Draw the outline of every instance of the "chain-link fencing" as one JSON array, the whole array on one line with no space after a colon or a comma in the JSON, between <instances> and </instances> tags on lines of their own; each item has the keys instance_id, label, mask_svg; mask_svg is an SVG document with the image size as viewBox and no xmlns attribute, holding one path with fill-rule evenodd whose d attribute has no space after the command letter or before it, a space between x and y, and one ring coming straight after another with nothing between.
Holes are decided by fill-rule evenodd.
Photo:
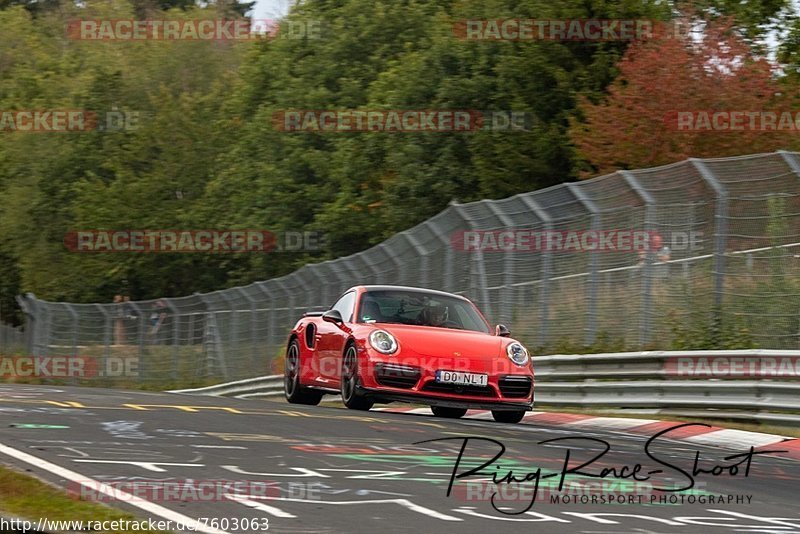
<instances>
[{"instance_id":1,"label":"chain-link fencing","mask_svg":"<svg viewBox=\"0 0 800 534\"><path fill-rule=\"evenodd\" d=\"M466 295L475 301L491 322L507 324L515 337L542 353L615 349L800 348L800 153L781 152L731 158L691 160L657 168L619 172L578 183L569 183L504 199L451 205L438 215L365 251L350 256L303 267L290 275L245 286L185 297L109 304L77 304L41 301L30 293L18 299L27 317L25 344L28 354L94 358L98 371L113 383L135 376L135 381L187 385L243 378L280 371L280 355L291 326L308 308L331 305L346 288L362 284L391 284L429 287ZM637 246L636 240L644 235L647 247Z\"/></svg>"}]
</instances>

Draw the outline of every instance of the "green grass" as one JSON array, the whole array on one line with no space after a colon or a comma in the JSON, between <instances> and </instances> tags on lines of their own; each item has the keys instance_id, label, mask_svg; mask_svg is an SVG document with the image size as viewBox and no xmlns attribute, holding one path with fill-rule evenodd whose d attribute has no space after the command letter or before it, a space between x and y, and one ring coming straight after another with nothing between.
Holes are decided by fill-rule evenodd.
<instances>
[{"instance_id":1,"label":"green grass","mask_svg":"<svg viewBox=\"0 0 800 534\"><path fill-rule=\"evenodd\" d=\"M16 517L36 523L41 517L53 521L88 521L141 520L134 516L99 503L85 501L74 498L64 491L37 479L7 467L0 466L0 513L8 517ZM166 531L132 530L105 530L107 534L126 532L154 533Z\"/></svg>"}]
</instances>

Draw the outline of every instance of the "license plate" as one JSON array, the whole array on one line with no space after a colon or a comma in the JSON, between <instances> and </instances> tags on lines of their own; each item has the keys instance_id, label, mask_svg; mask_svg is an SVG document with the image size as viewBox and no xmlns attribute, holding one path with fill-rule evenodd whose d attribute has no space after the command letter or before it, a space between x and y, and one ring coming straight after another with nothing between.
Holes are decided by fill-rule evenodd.
<instances>
[{"instance_id":1,"label":"license plate","mask_svg":"<svg viewBox=\"0 0 800 534\"><path fill-rule=\"evenodd\" d=\"M437 370L435 376L435 382L462 385L485 386L488 384L488 375L484 374L480 374L441 370Z\"/></svg>"}]
</instances>

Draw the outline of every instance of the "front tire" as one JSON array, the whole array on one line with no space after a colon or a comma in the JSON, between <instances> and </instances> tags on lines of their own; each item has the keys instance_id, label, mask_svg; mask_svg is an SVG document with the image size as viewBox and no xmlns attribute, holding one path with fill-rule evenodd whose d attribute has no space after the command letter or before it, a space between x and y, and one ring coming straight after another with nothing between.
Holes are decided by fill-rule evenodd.
<instances>
[{"instance_id":1,"label":"front tire","mask_svg":"<svg viewBox=\"0 0 800 534\"><path fill-rule=\"evenodd\" d=\"M510 411L492 410L492 416L496 422L505 423L519 423L523 419L526 412L524 411Z\"/></svg>"},{"instance_id":2,"label":"front tire","mask_svg":"<svg viewBox=\"0 0 800 534\"><path fill-rule=\"evenodd\" d=\"M459 408L436 406L431 406L431 410L435 416L446 418L452 418L457 419L463 417L467 412L467 408Z\"/></svg>"},{"instance_id":3,"label":"front tire","mask_svg":"<svg viewBox=\"0 0 800 534\"><path fill-rule=\"evenodd\" d=\"M342 362L340 386L342 402L347 408L356 410L367 411L371 409L374 403L373 400L358 393L357 388L359 382L358 369L357 350L355 344L349 343L346 347Z\"/></svg>"},{"instance_id":4,"label":"front tire","mask_svg":"<svg viewBox=\"0 0 800 534\"><path fill-rule=\"evenodd\" d=\"M300 356L300 348L298 340L294 338L287 349L285 361L284 384L284 390L286 401L292 404L318 405L322 398L322 393L305 387L300 382L300 371L301 367Z\"/></svg>"}]
</instances>

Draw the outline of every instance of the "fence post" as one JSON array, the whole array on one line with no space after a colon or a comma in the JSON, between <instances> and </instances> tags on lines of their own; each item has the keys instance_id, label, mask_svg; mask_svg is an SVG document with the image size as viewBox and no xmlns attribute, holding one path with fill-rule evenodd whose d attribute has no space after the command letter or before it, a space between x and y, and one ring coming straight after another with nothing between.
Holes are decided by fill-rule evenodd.
<instances>
[{"instance_id":1,"label":"fence post","mask_svg":"<svg viewBox=\"0 0 800 534\"><path fill-rule=\"evenodd\" d=\"M359 285L363 283L361 276L361 272L353 263L355 255L351 255L341 259L341 263L345 268L345 272L351 275L352 277L343 279L343 286L346 286L341 290L343 291L355 285ZM329 303L333 305L333 302Z\"/></svg>"},{"instance_id":2,"label":"fence post","mask_svg":"<svg viewBox=\"0 0 800 534\"><path fill-rule=\"evenodd\" d=\"M549 338L549 301L550 281L552 274L552 252L549 247L544 247L542 258L542 266L540 298L540 330L539 335L541 339L541 346L546 346ZM534 214L543 224L547 235L553 230L552 218L536 201L531 194L522 194L519 198Z\"/></svg>"},{"instance_id":3,"label":"fence post","mask_svg":"<svg viewBox=\"0 0 800 534\"><path fill-rule=\"evenodd\" d=\"M202 302L205 308L205 320L203 338L203 342L205 358L205 376L209 377L214 375L214 370L219 369L222 373L223 377L227 378L228 374L225 361L227 348L223 342L217 315L220 310L214 309L214 303L206 299L212 293L197 293L196 295Z\"/></svg>"},{"instance_id":4,"label":"fence post","mask_svg":"<svg viewBox=\"0 0 800 534\"><path fill-rule=\"evenodd\" d=\"M596 249L590 253L590 276L589 299L587 313L587 321L585 342L586 346L594 344L597 326L597 301L598 279L598 255L599 251ZM573 183L567 183L566 187L573 195L587 210L591 215L592 221L591 228L596 232L600 231L601 220L600 222L601 213L593 201L587 197L579 187Z\"/></svg>"},{"instance_id":5,"label":"fence post","mask_svg":"<svg viewBox=\"0 0 800 534\"><path fill-rule=\"evenodd\" d=\"M338 273L335 269L331 264L331 260L327 260L317 265L321 269L326 270L329 274L333 275L336 279L336 283L342 283L343 285L343 280L340 278ZM322 293L323 297L327 303L332 303L334 298L333 293L332 289L335 289L332 283L325 283L324 289Z\"/></svg>"},{"instance_id":6,"label":"fence post","mask_svg":"<svg viewBox=\"0 0 800 534\"><path fill-rule=\"evenodd\" d=\"M33 299L35 298L32 293L28 293L25 295L16 296L16 301L25 315L25 327L24 331L25 337L25 349L28 355L33 355L34 337L33 337L36 327L36 319L34 309Z\"/></svg>"},{"instance_id":7,"label":"fence post","mask_svg":"<svg viewBox=\"0 0 800 534\"><path fill-rule=\"evenodd\" d=\"M790 167L796 175L797 174L800 178L800 162L798 159L797 153L790 152L783 150L779 150L778 152Z\"/></svg>"},{"instance_id":8,"label":"fence post","mask_svg":"<svg viewBox=\"0 0 800 534\"><path fill-rule=\"evenodd\" d=\"M71 316L73 320L73 326L71 342L72 342L72 350L71 355L76 358L78 355L77 341L79 329L79 318L77 313L71 303L61 303L66 308L68 312Z\"/></svg>"},{"instance_id":9,"label":"fence post","mask_svg":"<svg viewBox=\"0 0 800 534\"><path fill-rule=\"evenodd\" d=\"M429 274L429 265L428 256L425 249L421 245L418 239L409 231L403 231L401 233L415 250L420 260L420 275L419 286L427 288L429 283L428 272Z\"/></svg>"},{"instance_id":10,"label":"fence post","mask_svg":"<svg viewBox=\"0 0 800 534\"><path fill-rule=\"evenodd\" d=\"M714 256L714 308L713 313L714 325L713 340L718 343L722 325L722 311L726 262L725 254L727 239L728 195L727 190L724 186L716 177L704 161L694 158L688 159L695 167L704 181L713 189L716 195L715 217Z\"/></svg>"},{"instance_id":11,"label":"fence post","mask_svg":"<svg viewBox=\"0 0 800 534\"><path fill-rule=\"evenodd\" d=\"M112 322L112 315L105 309L105 305L97 303L93 305L104 315L104 332L103 336L104 340L104 349L102 359L101 358L102 364L100 368L103 377L108 371L108 358L111 354L111 344L116 326L115 321L119 320L119 318L114 318ZM117 315L121 312L123 304L119 303L120 308L117 308Z\"/></svg>"},{"instance_id":12,"label":"fence post","mask_svg":"<svg viewBox=\"0 0 800 534\"><path fill-rule=\"evenodd\" d=\"M402 268L402 264L397 257L387 245L385 241L376 246L377 248L383 251L386 255L389 260L393 263L395 267L396 279L399 279L403 270Z\"/></svg>"},{"instance_id":13,"label":"fence post","mask_svg":"<svg viewBox=\"0 0 800 534\"><path fill-rule=\"evenodd\" d=\"M453 251L452 241L444 234L439 229L434 219L426 220L424 224L428 226L432 234L442 242L445 262L441 280L442 282L438 287L438 289L452 292L452 288L455 286L454 279Z\"/></svg>"},{"instance_id":14,"label":"fence post","mask_svg":"<svg viewBox=\"0 0 800 534\"><path fill-rule=\"evenodd\" d=\"M77 341L79 329L79 317L72 304L68 303L60 303L67 311L72 318L72 332L71 341L72 345L71 354L72 358L77 358L78 354ZM77 377L69 377L67 381L73 385L77 383Z\"/></svg>"},{"instance_id":15,"label":"fence post","mask_svg":"<svg viewBox=\"0 0 800 534\"><path fill-rule=\"evenodd\" d=\"M287 309L285 313L289 320L290 325L296 318L294 315L294 310L292 302L292 298L291 294L288 290L282 278L274 279L275 282L284 293L286 297L286 303ZM284 328L282 324L279 328ZM276 325L276 329L279 327Z\"/></svg>"},{"instance_id":16,"label":"fence post","mask_svg":"<svg viewBox=\"0 0 800 534\"><path fill-rule=\"evenodd\" d=\"M375 264L369 260L370 251L374 250L374 247L369 249L358 254L360 260L371 272L373 277L371 282L378 285L380 273ZM327 300L324 304L328 304Z\"/></svg>"},{"instance_id":17,"label":"fence post","mask_svg":"<svg viewBox=\"0 0 800 534\"><path fill-rule=\"evenodd\" d=\"M139 333L138 348L138 369L141 380L146 380L147 365L144 357L147 323L147 319L140 306L135 301L131 300L125 303L133 308L139 323L138 329Z\"/></svg>"},{"instance_id":18,"label":"fence post","mask_svg":"<svg viewBox=\"0 0 800 534\"><path fill-rule=\"evenodd\" d=\"M172 325L173 325L173 368L171 375L174 381L178 378L179 348L179 332L180 324L179 326L180 317L178 309L172 302L172 298L162 298L173 317Z\"/></svg>"},{"instance_id":19,"label":"fence post","mask_svg":"<svg viewBox=\"0 0 800 534\"><path fill-rule=\"evenodd\" d=\"M266 282L257 282L253 284L261 293L268 303L267 305L265 302L265 308L268 314L267 333L265 337L267 360L269 363L273 358L273 351L277 343L274 338L275 328L275 312L274 299L266 286Z\"/></svg>"},{"instance_id":20,"label":"fence post","mask_svg":"<svg viewBox=\"0 0 800 534\"><path fill-rule=\"evenodd\" d=\"M234 290L239 292L248 302L250 306L251 319L250 324L250 340L252 347L252 352L253 364L258 361L258 350L256 339L257 322L256 319L256 301L245 291L244 287L235 287Z\"/></svg>"},{"instance_id":21,"label":"fence post","mask_svg":"<svg viewBox=\"0 0 800 534\"><path fill-rule=\"evenodd\" d=\"M642 347L649 341L652 310L652 253L648 250L642 267L643 277L642 312L640 327L639 346ZM653 211L655 207L655 201L651 194L642 187L632 172L625 170L619 171L619 173L630 187L642 200L645 204L645 229L648 233L654 229Z\"/></svg>"},{"instance_id":22,"label":"fence post","mask_svg":"<svg viewBox=\"0 0 800 534\"><path fill-rule=\"evenodd\" d=\"M504 298L501 298L501 305L498 314L498 320L500 323L509 324L513 317L513 304L514 300L513 295L514 290L513 286L515 273L513 255L512 251L503 251L503 266L504 270L503 277L503 286ZM498 208L495 202L491 200L484 201L489 209L507 229L513 231L514 224L512 219Z\"/></svg>"},{"instance_id":23,"label":"fence post","mask_svg":"<svg viewBox=\"0 0 800 534\"><path fill-rule=\"evenodd\" d=\"M476 265L479 283L478 291L481 299L484 312L491 317L493 316L492 309L488 293L488 284L486 279L485 264L482 250L478 246L478 250L475 251ZM452 200L450 205L468 226L473 231L477 230L474 221L464 213L462 205Z\"/></svg>"},{"instance_id":24,"label":"fence post","mask_svg":"<svg viewBox=\"0 0 800 534\"><path fill-rule=\"evenodd\" d=\"M226 291L222 290L215 292L226 302L229 312L229 349L222 352L220 363L223 371L223 375L226 379L230 378L229 367L229 363L232 363L236 356L238 336L236 334L236 317L237 311L233 302L228 296Z\"/></svg>"}]
</instances>

